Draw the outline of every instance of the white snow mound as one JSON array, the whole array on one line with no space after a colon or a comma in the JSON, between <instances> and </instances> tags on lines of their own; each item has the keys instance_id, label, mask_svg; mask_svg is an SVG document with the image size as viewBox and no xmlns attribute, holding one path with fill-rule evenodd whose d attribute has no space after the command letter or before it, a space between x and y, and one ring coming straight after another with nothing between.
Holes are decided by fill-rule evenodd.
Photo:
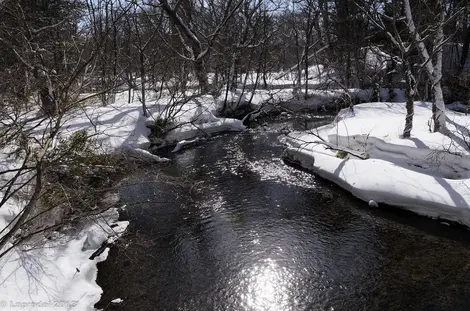
<instances>
[{"instance_id":1,"label":"white snow mound","mask_svg":"<svg viewBox=\"0 0 470 311\"><path fill-rule=\"evenodd\" d=\"M92 260L88 259L104 241L111 243L123 233L128 225L128 221L118 221L118 213L116 209L112 209L86 222L83 228L74 236L57 234L52 240L43 245L39 240L36 244L33 240L20 248L15 248L3 258L0 259L0 301L5 310L94 310L93 305L98 302L103 290L96 284L97 268L97 263L106 260L109 248Z\"/></svg>"},{"instance_id":2,"label":"white snow mound","mask_svg":"<svg viewBox=\"0 0 470 311\"><path fill-rule=\"evenodd\" d=\"M453 221L470 227L470 154L466 141L470 142L468 130L470 123L470 116L452 111L447 112L449 134L433 133L429 131L428 122L432 114L430 103L416 102L412 137L408 139L401 139L406 112L404 103L368 103L355 106L353 111L348 108L341 110L333 123L316 129L308 133L292 133L284 141L288 146L284 155L289 159L348 190L357 197L367 202L382 203L401 207L421 215ZM338 152L327 148L320 140L370 156L366 160L350 155L342 158Z\"/></svg>"}]
</instances>

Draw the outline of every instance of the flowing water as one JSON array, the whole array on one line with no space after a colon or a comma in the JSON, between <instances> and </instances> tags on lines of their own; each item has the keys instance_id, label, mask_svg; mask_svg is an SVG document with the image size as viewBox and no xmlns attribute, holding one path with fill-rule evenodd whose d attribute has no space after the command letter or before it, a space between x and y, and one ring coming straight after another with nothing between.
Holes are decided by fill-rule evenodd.
<instances>
[{"instance_id":1,"label":"flowing water","mask_svg":"<svg viewBox=\"0 0 470 311\"><path fill-rule=\"evenodd\" d=\"M470 232L389 207L373 209L332 184L283 163L280 158L283 149L278 140L280 124L268 128L220 136L194 148L175 154L171 163L164 167L133 173L121 186L121 200L128 205L122 216L131 221L127 237L111 250L108 260L99 264L98 284L103 287L104 293L97 307L113 310L376 310L470 310ZM124 298L123 304L115 305L108 303L115 298Z\"/></svg>"}]
</instances>

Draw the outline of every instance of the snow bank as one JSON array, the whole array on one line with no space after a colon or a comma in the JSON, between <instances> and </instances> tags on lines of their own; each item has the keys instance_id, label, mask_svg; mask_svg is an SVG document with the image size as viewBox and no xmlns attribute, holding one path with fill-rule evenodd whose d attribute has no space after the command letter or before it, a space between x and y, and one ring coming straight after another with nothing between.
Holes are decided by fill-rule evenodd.
<instances>
[{"instance_id":1,"label":"snow bank","mask_svg":"<svg viewBox=\"0 0 470 311\"><path fill-rule=\"evenodd\" d=\"M107 239L110 244L124 232L129 222L118 221L118 212L114 209L87 220L77 234L62 234L56 233L45 245L40 241L31 241L20 248L15 248L5 257L0 260L0 310L94 310L93 305L99 301L102 291L96 283L97 269L97 263L106 259L108 249L93 259L88 259ZM5 223L5 215L1 215L0 223Z\"/></svg>"},{"instance_id":2,"label":"snow bank","mask_svg":"<svg viewBox=\"0 0 470 311\"><path fill-rule=\"evenodd\" d=\"M188 140L182 140L178 142L172 151L173 152L177 152L186 147L186 146L190 146L195 144L203 140L205 140L198 137L194 138L196 139Z\"/></svg>"},{"instance_id":3,"label":"snow bank","mask_svg":"<svg viewBox=\"0 0 470 311\"><path fill-rule=\"evenodd\" d=\"M200 124L186 124L179 127L171 131L166 135L165 140L170 144L178 143L179 141L188 140L195 137L200 136L208 136L212 135L216 133L230 131L241 131L245 129L245 127L240 120L234 119L225 118L221 118L216 121L209 122Z\"/></svg>"},{"instance_id":4,"label":"snow bank","mask_svg":"<svg viewBox=\"0 0 470 311\"><path fill-rule=\"evenodd\" d=\"M309 90L308 93L307 99L304 99L304 92L300 93L298 98L291 96L290 100L286 100L282 105L282 106L294 111L299 110L317 110L322 108L336 109L340 106L349 105L349 99L355 104L358 102L369 102L373 100L374 92L372 89L350 89L346 90L338 89L331 89L327 90ZM383 88L379 88L379 96L381 100L386 100L392 102L401 102L405 100L405 98L403 90L397 88L393 89Z\"/></svg>"},{"instance_id":5,"label":"snow bank","mask_svg":"<svg viewBox=\"0 0 470 311\"><path fill-rule=\"evenodd\" d=\"M470 112L470 108L469 103L458 102L454 102L446 105L446 108L451 110L468 114Z\"/></svg>"},{"instance_id":6,"label":"snow bank","mask_svg":"<svg viewBox=\"0 0 470 311\"><path fill-rule=\"evenodd\" d=\"M368 103L355 106L353 111L344 108L338 115L334 123L317 129L312 133L293 133L284 140L288 147L285 153L286 158L291 160L327 179L334 182L362 200L399 206L421 215L454 221L470 227L470 155L464 139L468 139L468 127L470 123L470 116L450 111L447 112L450 135L429 132L428 121L431 115L431 105L427 103L415 103L415 119L411 139L403 139L399 137L404 127L405 105L396 103ZM363 160L350 155L343 159L337 156L345 154L326 148L324 144L320 143L321 139L331 144L366 154L370 158ZM458 133L465 132L465 137Z\"/></svg>"},{"instance_id":7,"label":"snow bank","mask_svg":"<svg viewBox=\"0 0 470 311\"><path fill-rule=\"evenodd\" d=\"M287 88L279 89L275 89L276 85L270 85L270 89L258 89L254 92L247 90L239 90L229 92L226 94L224 93L215 99L217 112L225 111L226 114L234 113L238 109L251 108L251 110L256 110L262 107L264 111L269 111L275 106L280 105L292 100L294 98L291 84Z\"/></svg>"},{"instance_id":8,"label":"snow bank","mask_svg":"<svg viewBox=\"0 0 470 311\"><path fill-rule=\"evenodd\" d=\"M14 248L4 257L0 259L0 310L15 310L19 309L32 310L94 310L93 306L100 298L102 290L96 283L97 268L96 264L107 258L107 250L91 259L89 257L102 247L102 242L113 243L123 232L129 223L118 221L118 214L116 210L110 210L100 215L84 219L82 223L61 232L55 232L46 240L43 235L37 234L37 240L28 240L27 244ZM114 104L104 107L90 106L68 112L63 118L61 128L54 143L56 147L62 140L66 140L77 131L85 130L99 146L97 153L129 152L136 156L148 158L160 162L165 160L144 150L149 145L148 132L140 103L127 104L122 98ZM25 203L10 198L0 209L0 232L10 224L20 212ZM16 146L8 146L0 151L0 171L18 167L21 163L7 156ZM40 139L48 129L45 123L33 129L32 135ZM13 173L0 175L3 185ZM34 119L37 112L31 111L24 118ZM12 245L7 244L2 251L8 248ZM0 192L0 199L5 194Z\"/></svg>"},{"instance_id":9,"label":"snow bank","mask_svg":"<svg viewBox=\"0 0 470 311\"><path fill-rule=\"evenodd\" d=\"M314 110L330 108L336 108L338 104L336 100L349 94L353 100L356 98L360 101L370 101L373 93L372 90L351 89L346 91L344 90L309 90L308 99L296 99L291 88L286 89L272 90L258 90L254 93L248 91L242 92L238 90L235 92L229 92L227 96L223 94L216 98L209 96L195 98L174 109L177 113L172 116L174 120L174 129L167 133L162 144L157 147L176 144L183 141L189 141L197 137L203 137L212 135L219 132L230 131L241 131L245 129L243 122L237 119L229 118L218 118L213 115L220 111L225 107L229 111L233 111L238 108L245 106L250 102L251 109L267 112L276 107L286 108L293 111L305 109ZM404 98L403 91L399 89L393 89L394 100L401 100ZM384 98L389 98L390 94L389 89L380 89L380 96ZM149 124L155 122L157 114L153 113L151 117L144 123ZM169 103L164 103L159 106L163 107ZM153 103L149 103L148 106L152 107ZM256 114L249 118L258 117Z\"/></svg>"},{"instance_id":10,"label":"snow bank","mask_svg":"<svg viewBox=\"0 0 470 311\"><path fill-rule=\"evenodd\" d=\"M209 136L222 132L233 131L242 131L246 128L240 120L231 118L218 118L213 114L216 112L218 103L212 97L205 97L192 100L184 104L173 117L174 121L174 128L165 135L163 144L159 147L168 145L172 145L180 143L180 147L191 143L195 138ZM151 126L151 122L155 122L155 117L151 116L147 120L146 124Z\"/></svg>"},{"instance_id":11,"label":"snow bank","mask_svg":"<svg viewBox=\"0 0 470 311\"><path fill-rule=\"evenodd\" d=\"M106 153L125 152L137 157L149 159L156 162L165 162L169 160L165 158L161 158L146 151L150 145L149 135L151 131L146 127L146 122L148 118L144 116L141 103L135 102L128 104L123 98L119 98L115 103L105 107L88 107L74 111L66 115L64 124L58 136L57 141L70 136L74 132L80 130L86 130L89 135L93 135L93 141L97 143L100 147L101 152ZM155 105L149 105L150 114L160 107Z\"/></svg>"},{"instance_id":12,"label":"snow bank","mask_svg":"<svg viewBox=\"0 0 470 311\"><path fill-rule=\"evenodd\" d=\"M107 250L97 256L91 256L101 247L103 242L111 243L123 233L128 223L118 221L118 214L116 210L111 210L103 214L87 220L78 226L60 233L54 232L55 236L48 240L29 241L27 245L15 248L0 260L0 309L13 310L20 308L28 310L37 310L41 308L55 310L94 310L93 306L100 298L102 290L96 283L97 268L96 264L107 258ZM116 102L105 107L97 106L89 106L74 110L66 114L63 119L63 124L54 143L56 147L61 141L66 140L77 131L85 130L99 147L97 152L106 153L118 153L123 152L159 162L167 160L150 153L147 149L150 144L148 136L150 132L147 126L148 118L144 117L140 101L127 104L125 92L117 95ZM169 133L169 139L175 142L203 134L210 134L221 131L234 130L243 130L244 127L240 120L217 118L213 115L215 103L209 98L200 98L185 104L175 117L175 121L182 126ZM0 231L14 220L24 204L11 199L0 209ZM157 117L164 113L169 101L167 97L159 101L148 102L149 113ZM6 157L7 150L1 150L0 157L1 170L13 168L21 164ZM35 128L33 134L40 138L49 129L45 125ZM180 143L181 147L190 141ZM10 177L3 173L2 178ZM27 115L29 119L35 115Z\"/></svg>"}]
</instances>

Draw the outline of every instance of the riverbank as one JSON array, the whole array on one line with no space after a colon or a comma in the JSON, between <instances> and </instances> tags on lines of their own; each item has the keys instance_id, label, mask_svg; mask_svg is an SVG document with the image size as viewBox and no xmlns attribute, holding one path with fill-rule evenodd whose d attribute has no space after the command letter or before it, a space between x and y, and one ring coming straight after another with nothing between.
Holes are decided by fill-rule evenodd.
<instances>
[{"instance_id":1,"label":"riverbank","mask_svg":"<svg viewBox=\"0 0 470 311\"><path fill-rule=\"evenodd\" d=\"M357 105L352 109L343 109L332 124L320 127L310 132L301 132L291 133L283 141L288 145L284 155L288 159L317 174L335 183L373 206L383 203L404 208L418 214L448 220L470 227L470 155L467 143L469 138L467 128L470 123L470 117L462 113L447 111L449 135L438 133L429 133L428 122L431 116L431 103L416 102L412 137L408 139L400 139L404 127L405 105L398 103L370 103ZM336 146L347 151L333 150Z\"/></svg>"},{"instance_id":2,"label":"riverbank","mask_svg":"<svg viewBox=\"0 0 470 311\"><path fill-rule=\"evenodd\" d=\"M1 249L0 253L12 247L10 252L0 259L0 302L7 302L6 308L16 308L20 306L35 307L49 307L59 310L94 310L93 306L100 298L102 290L96 283L97 263L106 259L110 246L123 234L129 223L118 219L119 215L116 208L112 208L102 213L98 213L109 206L96 202L99 206L91 207L92 213L70 223L68 219L62 224L62 205L54 206L54 217L39 217L42 206L36 206L30 218L40 219L33 230L38 230L34 237L14 248L10 241ZM90 149L90 156L111 155L124 155L156 163L168 162L169 159L157 156L149 151L150 144L148 124L165 115L169 108L168 97L147 106L150 117L145 116L140 102L127 103L125 93L120 93L113 104L102 107L92 103L69 111L62 116L59 130L52 143L52 149L62 148L65 144L78 137L87 137L87 145ZM240 120L225 118L215 118L210 109L215 103L207 102L200 104L193 102L171 106L178 111L172 116L175 128L167 134L169 143L177 143L185 138L224 131L245 130ZM28 192L24 192L23 199L12 197L2 203L0 213L0 236L7 234L23 210L28 201ZM0 175L3 189L8 189L9 182L17 170L21 170L22 161L21 157L14 157L15 146L13 142L0 150ZM24 131L41 141L50 130L50 123L41 121L42 115L36 107L29 112L25 112L20 122L24 122ZM70 163L66 162L56 171L68 178L83 178L80 173L67 171ZM27 183L28 174L24 174L12 182L17 184ZM17 241L29 233L18 232L13 239ZM96 168L106 168L106 163L99 163ZM4 193L0 191L0 199L4 198Z\"/></svg>"},{"instance_id":3,"label":"riverbank","mask_svg":"<svg viewBox=\"0 0 470 311\"><path fill-rule=\"evenodd\" d=\"M109 214L96 216L106 222L97 222L95 218L87 219L72 236L63 232L56 232L58 237L51 242L35 244L35 249L28 248L15 249L12 256L5 257L1 263L5 268L0 272L1 285L0 300L16 299L14 301L29 302L73 301L82 310L92 310L92 306L99 298L101 290L96 284L96 263L107 258L107 250L96 258L89 260L90 256L110 237L114 240L123 233L128 223L118 221L116 210L111 210ZM103 107L90 105L67 113L56 142L65 141L79 131L85 131L90 134L97 153L102 154L124 153L134 157L149 160L155 163L169 163L169 158L160 157L152 153L148 149L152 143L149 126L154 125L169 113L168 98L149 102L147 107L150 117L144 116L140 102L126 103L126 93L118 94L114 104ZM175 109L171 118L173 129L167 132L162 145L176 146L174 152L189 144L194 143L201 137L228 131L244 131L245 127L242 121L237 119L216 117L215 112L220 108L221 102L208 95L183 104L170 106ZM9 202L0 213L0 231L12 222L24 206L24 202ZM301 121L307 126L323 121L307 116ZM1 160L5 169L15 168L15 164L4 156ZM38 136L44 135L44 127L33 129ZM265 98L260 95L255 103L261 107ZM22 284L22 291L17 291L14 284ZM32 274L34 278L34 284L28 283ZM45 284L50 287L44 288L40 284ZM285 131L280 127L279 132ZM254 165L253 170L258 171Z\"/></svg>"},{"instance_id":4,"label":"riverbank","mask_svg":"<svg viewBox=\"0 0 470 311\"><path fill-rule=\"evenodd\" d=\"M267 125L234 134L223 134L193 148L166 154L171 160L155 173L146 169L133 171L121 188L121 200L128 206L122 216L130 222L126 237L126 247L112 247L106 261L99 263L97 283L103 290L102 300L95 307L107 310L244 310L257 308L263 310L354 310L361 309L373 311L390 310L465 310L469 304L469 287L470 267L464 259L470 255L470 232L397 209L371 208L334 184L285 164L280 158L285 147L278 142L282 128L291 128L296 119L279 116L266 121ZM110 301L120 298L124 301L114 306Z\"/></svg>"}]
</instances>

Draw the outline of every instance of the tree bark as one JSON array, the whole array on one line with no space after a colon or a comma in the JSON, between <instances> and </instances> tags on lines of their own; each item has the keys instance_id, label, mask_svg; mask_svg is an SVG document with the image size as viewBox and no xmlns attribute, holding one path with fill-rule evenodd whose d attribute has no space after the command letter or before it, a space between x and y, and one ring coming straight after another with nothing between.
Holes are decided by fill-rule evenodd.
<instances>
[{"instance_id":1,"label":"tree bark","mask_svg":"<svg viewBox=\"0 0 470 311\"><path fill-rule=\"evenodd\" d=\"M198 81L200 89L202 94L206 94L208 91L208 84L207 73L206 75L204 60L201 58L199 58L194 61L194 66L196 77Z\"/></svg>"},{"instance_id":2,"label":"tree bark","mask_svg":"<svg viewBox=\"0 0 470 311\"><path fill-rule=\"evenodd\" d=\"M415 25L412 14L409 0L404 0L405 11L409 32L417 46L421 57L424 63L424 68L427 74L428 78L432 85L432 89L434 97L432 109L432 119L433 123L432 130L434 132L445 130L446 126L445 108L441 84L442 74L442 53L444 37L443 27L444 25L444 10L442 0L438 0L439 14L439 19L434 42L436 50L435 49L436 60L434 64L422 39Z\"/></svg>"},{"instance_id":3,"label":"tree bark","mask_svg":"<svg viewBox=\"0 0 470 311\"><path fill-rule=\"evenodd\" d=\"M141 99L143 114L144 118L148 116L147 112L146 101L146 84L145 86L146 81L146 77L145 58L144 52L142 49L139 54L140 65L141 85Z\"/></svg>"},{"instance_id":4,"label":"tree bark","mask_svg":"<svg viewBox=\"0 0 470 311\"><path fill-rule=\"evenodd\" d=\"M406 112L407 112L405 120L405 127L403 133L403 138L410 138L413 125L414 107L414 98L416 86L415 80L412 71L411 65L408 59L404 59L403 62L404 70L406 85Z\"/></svg>"},{"instance_id":5,"label":"tree bark","mask_svg":"<svg viewBox=\"0 0 470 311\"><path fill-rule=\"evenodd\" d=\"M468 15L470 11L468 7L469 2L468 0L463 3L467 5L466 6L464 11L463 24L464 39L463 40L462 52L459 65L458 72L459 73L464 69L466 61L467 61L469 49L470 47L470 28L467 21L468 19Z\"/></svg>"},{"instance_id":6,"label":"tree bark","mask_svg":"<svg viewBox=\"0 0 470 311\"><path fill-rule=\"evenodd\" d=\"M459 73L463 71L464 68L467 61L469 52L470 44L470 27L467 26L466 29L466 33L463 44L459 67Z\"/></svg>"},{"instance_id":7,"label":"tree bark","mask_svg":"<svg viewBox=\"0 0 470 311\"><path fill-rule=\"evenodd\" d=\"M436 48L435 55L436 53L436 59L433 72L433 80L432 78L433 86L434 100L433 111L433 115L434 127L433 131L436 132L445 129L446 125L445 108L443 93L441 85L442 77L442 67L443 51L444 33L443 28L444 22L444 8L441 0L439 3L440 5L440 10L439 23L435 40Z\"/></svg>"}]
</instances>

